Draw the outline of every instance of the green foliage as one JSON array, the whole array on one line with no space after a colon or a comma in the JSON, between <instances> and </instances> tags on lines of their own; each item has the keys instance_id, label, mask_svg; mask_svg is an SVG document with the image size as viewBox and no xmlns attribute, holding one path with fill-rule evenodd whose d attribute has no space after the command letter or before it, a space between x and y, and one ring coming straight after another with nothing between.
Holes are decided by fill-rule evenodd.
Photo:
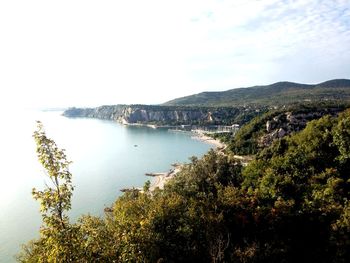
<instances>
[{"instance_id":1,"label":"green foliage","mask_svg":"<svg viewBox=\"0 0 350 263\"><path fill-rule=\"evenodd\" d=\"M150 180L147 180L143 187L143 191L146 192L148 192L150 189L151 184Z\"/></svg>"},{"instance_id":2,"label":"green foliage","mask_svg":"<svg viewBox=\"0 0 350 263\"><path fill-rule=\"evenodd\" d=\"M309 121L320 118L326 115L335 115L345 109L345 105L341 104L336 104L329 102L329 103L303 104L291 105L278 110L271 110L261 115L257 116L249 122L242 126L233 138L225 143L229 144L229 149L236 154L243 155L249 155L256 154L266 148L259 144L259 140L265 135L267 134L266 127L266 122L278 117L281 126L287 123L285 114L289 112L295 115L304 115L305 121L309 122ZM306 124L302 121L298 124L294 124L294 132L304 129Z\"/></svg>"},{"instance_id":3,"label":"green foliage","mask_svg":"<svg viewBox=\"0 0 350 263\"><path fill-rule=\"evenodd\" d=\"M149 191L149 183L145 184L144 191L132 190L125 193L107 210L104 218L84 216L74 224L64 221L65 229L58 223L46 227L47 233L42 230L40 239L29 243L22 251L21 262L205 262L350 262L350 177L349 173L350 163L349 153L350 147L350 111L346 111L337 117L327 116L310 122L303 131L276 141L269 147L261 151L251 163L244 167L229 153L224 154L211 150L202 159L194 158L161 190ZM57 212L46 216L58 216ZM58 158L53 164L59 162L62 158ZM44 213L52 210L44 209ZM55 147L49 149L54 152ZM52 222L61 222L57 219Z\"/></svg>"},{"instance_id":4,"label":"green foliage","mask_svg":"<svg viewBox=\"0 0 350 263\"><path fill-rule=\"evenodd\" d=\"M38 121L38 130L34 132L33 136L36 142L38 158L45 170L46 175L49 180L46 184L46 189L39 191L34 188L32 191L33 198L40 201L40 210L43 220L43 224L40 230L40 240L31 243L23 250L27 252L19 256L19 262L55 262L59 261L64 262L72 261L75 257L75 245L73 241L76 237L76 228L70 225L66 213L71 207L71 200L73 188L71 180L72 176L68 169L70 163L66 158L64 151L58 148L53 140L49 139L44 132L42 124Z\"/></svg>"},{"instance_id":5,"label":"green foliage","mask_svg":"<svg viewBox=\"0 0 350 263\"><path fill-rule=\"evenodd\" d=\"M264 86L257 86L245 88L237 88L221 92L204 92L197 94L175 99L165 103L165 105L171 105L204 106L240 106L247 105L251 106L268 105L272 106L281 105L288 105L301 102L302 101L309 101L319 103L323 101L327 102L331 101L342 102L350 100L350 80L342 79L337 80L333 80L314 85L310 85L287 82L280 82Z\"/></svg>"},{"instance_id":6,"label":"green foliage","mask_svg":"<svg viewBox=\"0 0 350 263\"><path fill-rule=\"evenodd\" d=\"M41 204L40 210L42 214L44 223L48 226L60 227L65 228L65 223L69 220L65 214L63 213L71 208L71 199L73 188L71 180L72 176L68 169L70 163L66 158L64 151L58 148L53 140L47 138L42 125L39 121L38 126L38 131L35 131L33 136L35 139L37 146L37 152L39 160L45 170L47 176L50 180L51 186L47 185L46 189L42 191L38 191L34 188L32 192L34 199L39 200Z\"/></svg>"}]
</instances>

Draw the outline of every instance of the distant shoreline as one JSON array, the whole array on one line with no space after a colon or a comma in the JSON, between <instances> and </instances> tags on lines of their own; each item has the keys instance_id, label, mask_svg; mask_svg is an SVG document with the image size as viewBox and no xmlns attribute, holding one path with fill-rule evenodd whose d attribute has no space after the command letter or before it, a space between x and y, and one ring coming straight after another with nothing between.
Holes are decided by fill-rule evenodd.
<instances>
[{"instance_id":1,"label":"distant shoreline","mask_svg":"<svg viewBox=\"0 0 350 263\"><path fill-rule=\"evenodd\" d=\"M224 149L228 146L222 142L218 139L215 139L205 134L205 131L199 130L195 130L197 131L192 131L193 136L191 138L205 142L210 144L216 147L216 149Z\"/></svg>"}]
</instances>

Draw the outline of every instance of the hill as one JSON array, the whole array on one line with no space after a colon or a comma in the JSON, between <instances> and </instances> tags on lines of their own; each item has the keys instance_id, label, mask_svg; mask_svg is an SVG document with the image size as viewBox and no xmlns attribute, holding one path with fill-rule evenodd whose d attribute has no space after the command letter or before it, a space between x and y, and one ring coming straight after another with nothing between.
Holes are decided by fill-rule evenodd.
<instances>
[{"instance_id":1,"label":"hill","mask_svg":"<svg viewBox=\"0 0 350 263\"><path fill-rule=\"evenodd\" d=\"M301 105L285 107L283 109L273 110L256 117L252 120L244 125L241 128L234 137L230 137L225 140L225 143L229 145L230 150L237 154L244 155L248 155L255 154L269 146L274 142L284 137L303 130L310 121L319 119L326 115L335 116L349 107L348 105L317 104L313 105Z\"/></svg>"},{"instance_id":2,"label":"hill","mask_svg":"<svg viewBox=\"0 0 350 263\"><path fill-rule=\"evenodd\" d=\"M270 85L249 87L245 88L240 88L219 92L204 92L197 94L175 99L164 103L164 105L176 105L199 106L203 105L208 106L232 106L255 105L268 105L272 106L290 104L304 102L335 101L350 101L350 79L336 79L312 85L289 82L278 82Z\"/></svg>"},{"instance_id":3,"label":"hill","mask_svg":"<svg viewBox=\"0 0 350 263\"><path fill-rule=\"evenodd\" d=\"M39 191L33 190L34 198L40 201L43 220L39 238L28 243L17 257L18 261L23 263L40 262L199 262L275 263L314 262L324 263L350 262L350 110L337 114L327 114L317 120L309 121L304 129L274 141L257 155L247 166L242 166L230 153L224 154L212 150L200 159L193 157L164 188L151 191L147 182L142 191L131 189L118 198L111 207L105 207L105 217L86 215L70 222L67 213L71 207L72 183L65 154L48 138L40 127L34 134L37 144L38 157L56 186ZM276 126L284 115L273 114ZM301 109L297 109L293 118L300 117Z\"/></svg>"}]
</instances>

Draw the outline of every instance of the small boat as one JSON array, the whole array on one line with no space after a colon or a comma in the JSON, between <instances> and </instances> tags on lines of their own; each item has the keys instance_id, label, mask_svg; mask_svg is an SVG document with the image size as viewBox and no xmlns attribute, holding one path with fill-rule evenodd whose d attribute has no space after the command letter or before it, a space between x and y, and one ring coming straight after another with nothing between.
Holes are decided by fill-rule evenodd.
<instances>
[{"instance_id":1,"label":"small boat","mask_svg":"<svg viewBox=\"0 0 350 263\"><path fill-rule=\"evenodd\" d=\"M134 147L138 147L137 143L136 145L135 143Z\"/></svg>"}]
</instances>

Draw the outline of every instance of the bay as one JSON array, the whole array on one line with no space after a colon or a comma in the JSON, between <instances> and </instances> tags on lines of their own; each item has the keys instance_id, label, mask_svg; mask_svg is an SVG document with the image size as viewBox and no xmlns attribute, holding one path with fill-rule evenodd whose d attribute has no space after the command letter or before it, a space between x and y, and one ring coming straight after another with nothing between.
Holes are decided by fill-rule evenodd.
<instances>
[{"instance_id":1,"label":"bay","mask_svg":"<svg viewBox=\"0 0 350 263\"><path fill-rule=\"evenodd\" d=\"M165 130L125 126L110 121L82 118L68 118L61 116L60 112L13 111L9 113L2 112L0 118L2 123L0 133L0 262L15 262L14 256L20 249L20 245L38 236L41 220L38 203L31 197L31 190L34 186L39 189L45 186L45 174L36 157L34 141L32 135L36 127L35 119L42 121L48 136L56 141L58 146L65 149L68 159L74 162L70 166L73 177L74 190L72 202L72 210L68 213L73 221L82 214L102 216L104 207L110 206L117 197L121 195L120 189L131 187L141 187L149 178L144 175L148 172L164 172L170 169L172 163L181 162L188 162L188 158L194 155L200 157L212 146L194 139L187 134L169 132Z\"/></svg>"}]
</instances>

